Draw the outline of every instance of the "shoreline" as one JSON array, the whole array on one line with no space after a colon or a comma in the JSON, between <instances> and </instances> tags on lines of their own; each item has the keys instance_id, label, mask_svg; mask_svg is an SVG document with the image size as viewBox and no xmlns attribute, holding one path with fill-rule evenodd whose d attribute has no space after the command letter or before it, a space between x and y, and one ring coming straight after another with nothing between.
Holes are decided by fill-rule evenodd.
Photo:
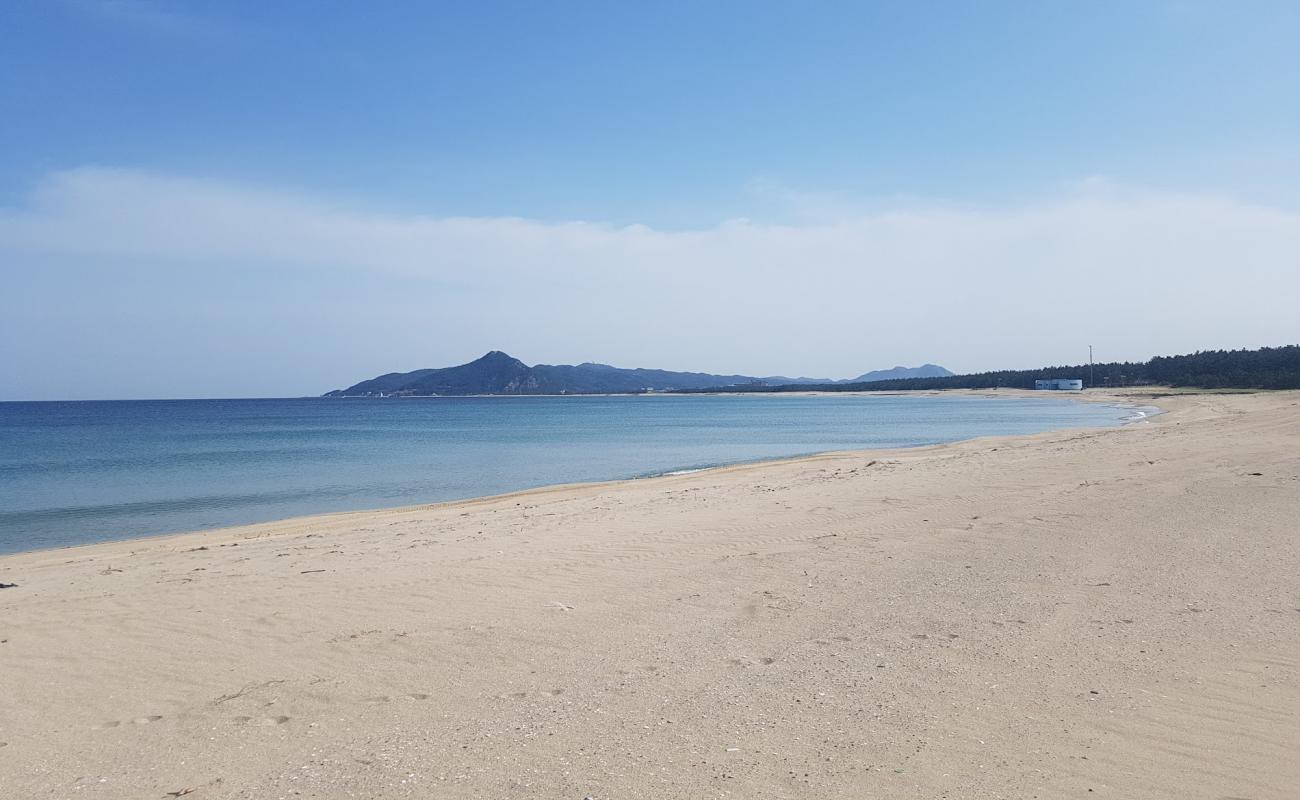
<instances>
[{"instance_id":1,"label":"shoreline","mask_svg":"<svg viewBox=\"0 0 1300 800\"><path fill-rule=\"evenodd\" d=\"M0 623L0 782L16 796L253 798L586 797L908 798L923 797L1291 797L1300 777L1292 743L1300 740L1300 643L1295 576L1300 573L1300 392L1162 397L1166 412L1148 424L993 437L902 450L829 454L608 484L552 487L459 503L311 517L277 523L15 554L1 562Z\"/></svg>"},{"instance_id":2,"label":"shoreline","mask_svg":"<svg viewBox=\"0 0 1300 800\"><path fill-rule=\"evenodd\" d=\"M232 535L243 529L337 522L350 517L408 512L530 497L555 491L573 491L606 489L629 483L650 481L732 470L811 461L827 457L888 457L891 453L916 452L985 440L1018 439L1068 431L1101 430L1149 421L1165 413L1157 404L1139 405L1125 398L1146 396L1145 392L1160 387L1134 387L1133 394L1095 391L1091 396L1082 392L1053 392L1017 389L989 390L952 389L881 392L830 392L784 393L793 396L941 396L1040 399L1060 399L1137 410L1152 408L1157 413L1123 420L1112 426L1049 429L1038 433L975 437L936 444L907 446L872 450L832 450L791 456L721 464L606 480L548 484L505 492L436 502L304 514L263 521L154 534L0 553L0 570L4 569L5 559L44 553L67 553L85 548L136 543L161 543L166 540L206 536ZM640 396L636 395L521 395L521 397ZM378 399L374 398L287 398L292 399ZM715 393L721 396L743 396L747 393ZM484 395L481 397L515 397L507 395ZM418 397L393 399L441 399Z\"/></svg>"}]
</instances>

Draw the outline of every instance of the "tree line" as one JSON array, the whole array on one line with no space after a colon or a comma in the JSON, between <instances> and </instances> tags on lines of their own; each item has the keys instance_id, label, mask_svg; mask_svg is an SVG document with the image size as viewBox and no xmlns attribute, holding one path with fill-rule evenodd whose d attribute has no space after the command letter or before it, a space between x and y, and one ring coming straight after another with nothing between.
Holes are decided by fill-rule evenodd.
<instances>
[{"instance_id":1,"label":"tree line","mask_svg":"<svg viewBox=\"0 0 1300 800\"><path fill-rule=\"evenodd\" d=\"M1102 388L1142 385L1161 385L1173 387L1263 389L1300 389L1300 344L1256 349L1200 351L1185 355L1155 357L1145 362L1115 362L1045 367L1027 370L1004 370L934 378L907 378L855 383L768 386L736 386L694 391L762 392L821 391L883 391L949 389L1033 388L1036 380L1054 378L1082 379L1085 386Z\"/></svg>"}]
</instances>

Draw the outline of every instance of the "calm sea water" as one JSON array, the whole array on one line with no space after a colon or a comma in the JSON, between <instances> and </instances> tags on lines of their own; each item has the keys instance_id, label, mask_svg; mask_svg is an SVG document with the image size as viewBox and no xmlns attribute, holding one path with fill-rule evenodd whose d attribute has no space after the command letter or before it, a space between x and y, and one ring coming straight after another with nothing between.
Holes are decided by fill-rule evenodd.
<instances>
[{"instance_id":1,"label":"calm sea water","mask_svg":"<svg viewBox=\"0 0 1300 800\"><path fill-rule=\"evenodd\" d=\"M550 484L638 477L708 466L836 450L925 445L986 435L1027 433L1062 427L1117 424L1134 411L1061 399L852 396L645 396L637 397L226 400L0 403L0 553L279 519L304 514L460 499Z\"/></svg>"}]
</instances>

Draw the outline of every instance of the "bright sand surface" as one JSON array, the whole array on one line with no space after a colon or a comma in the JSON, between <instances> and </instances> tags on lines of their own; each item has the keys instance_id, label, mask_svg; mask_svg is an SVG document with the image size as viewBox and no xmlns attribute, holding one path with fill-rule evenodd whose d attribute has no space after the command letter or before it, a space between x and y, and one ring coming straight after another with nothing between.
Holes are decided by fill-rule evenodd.
<instances>
[{"instance_id":1,"label":"bright sand surface","mask_svg":"<svg viewBox=\"0 0 1300 800\"><path fill-rule=\"evenodd\" d=\"M0 627L0 794L7 798L541 797L546 798L1300 798L1300 393L1175 395L1154 401L1169 411L1149 423L866 454L839 454L613 484L554 488L465 503L347 514L0 558Z\"/></svg>"}]
</instances>

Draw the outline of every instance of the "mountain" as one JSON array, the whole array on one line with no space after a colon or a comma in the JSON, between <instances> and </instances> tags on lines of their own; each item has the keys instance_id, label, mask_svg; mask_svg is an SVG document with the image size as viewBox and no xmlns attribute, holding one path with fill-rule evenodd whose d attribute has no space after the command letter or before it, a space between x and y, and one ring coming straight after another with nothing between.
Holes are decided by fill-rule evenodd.
<instances>
[{"instance_id":1,"label":"mountain","mask_svg":"<svg viewBox=\"0 0 1300 800\"><path fill-rule=\"evenodd\" d=\"M705 389L738 386L832 383L828 380L774 376L759 378L741 375L725 375L645 369L625 369L591 362L574 365L536 365L531 367L503 352L492 351L476 360L459 366L437 369L423 369L405 373L391 373L358 383L348 388L329 392L326 397L394 395L409 396L503 394L576 394L635 393L681 389ZM916 370L935 369L950 375L944 368L927 365ZM899 367L887 373L907 369Z\"/></svg>"},{"instance_id":2,"label":"mountain","mask_svg":"<svg viewBox=\"0 0 1300 800\"><path fill-rule=\"evenodd\" d=\"M927 363L918 367L907 367L897 366L891 369L867 372L855 378L839 381L843 383L854 383L911 378L932 378L953 376L955 374L942 366Z\"/></svg>"}]
</instances>

